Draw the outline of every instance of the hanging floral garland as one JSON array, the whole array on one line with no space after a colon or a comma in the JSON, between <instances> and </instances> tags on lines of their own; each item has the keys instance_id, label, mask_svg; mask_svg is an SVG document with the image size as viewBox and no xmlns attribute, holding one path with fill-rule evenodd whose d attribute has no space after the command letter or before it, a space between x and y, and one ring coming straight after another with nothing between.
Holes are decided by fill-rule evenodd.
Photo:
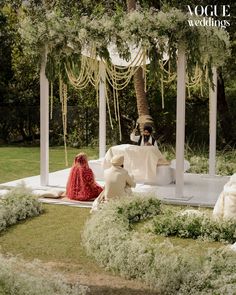
<instances>
[{"instance_id":1,"label":"hanging floral garland","mask_svg":"<svg viewBox=\"0 0 236 295\"><path fill-rule=\"evenodd\" d=\"M99 58L96 53L95 46L93 44L90 51L88 50L86 51L86 55L81 55L80 66L75 65L74 61L71 66L69 63L65 65L66 72L68 76L69 82L77 89L82 89L90 83L95 87L97 93L98 93L99 83L99 62L103 62L105 69L105 85L109 85L113 88L114 107L115 119L118 123L119 128L120 140L122 140L120 117L119 99L118 92L127 86L134 74L138 69L139 65L143 66L144 72L146 76L146 52L140 47L133 59L125 66L116 65L111 62L105 60L99 61ZM107 87L105 93L105 98L107 103L110 123L113 130L113 126L109 101Z\"/></svg>"},{"instance_id":2,"label":"hanging floral garland","mask_svg":"<svg viewBox=\"0 0 236 295\"><path fill-rule=\"evenodd\" d=\"M149 57L151 62L151 68L158 72L160 78L162 98L162 104L164 108L164 84L173 82L176 77L176 73L170 70L171 62L176 62L176 54L179 42L184 42L187 58L187 88L190 96L190 88L202 83L203 78L207 77L211 84L212 78L212 66L222 65L229 54L229 37L225 31L216 27L191 27L188 23L188 15L181 11L173 8L166 11L142 10L137 10L127 14L121 13L111 16L105 13L101 16L91 15L65 15L59 10L42 6L35 8L24 8L19 14L21 21L20 33L25 43L24 51L41 64L42 49L47 45L49 53L55 61L59 58L64 58L64 67L59 70L60 74L64 73L61 77L61 88L60 95L62 104L64 139L66 139L66 113L67 89L65 85L69 82L77 89L81 89L90 83L95 87L98 94L99 76L99 63L95 58L83 56L83 46L91 48L93 56L97 56L104 61L106 69L106 81L113 87L115 116L120 128L118 91L127 86L131 78L137 69L136 65L141 64L144 69L144 77L146 73L146 58ZM128 44L131 43L141 48L132 65L125 67L114 66L109 60L108 47L110 43L116 44L119 55L128 60L131 53ZM49 73L51 68L56 69L56 64L47 67L47 76L51 82L55 78ZM168 63L163 61L163 55L167 51L169 55ZM74 56L81 56L77 64ZM106 101L109 102L106 90ZM108 107L110 120L110 107ZM51 113L52 111L52 99L51 101ZM194 75L189 75L195 71ZM74 61L69 63L70 59Z\"/></svg>"}]
</instances>

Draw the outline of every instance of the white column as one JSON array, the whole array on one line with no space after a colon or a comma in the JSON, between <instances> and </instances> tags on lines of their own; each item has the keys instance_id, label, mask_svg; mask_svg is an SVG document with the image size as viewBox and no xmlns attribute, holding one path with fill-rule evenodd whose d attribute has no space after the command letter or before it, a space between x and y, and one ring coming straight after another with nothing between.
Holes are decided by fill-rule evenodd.
<instances>
[{"instance_id":1,"label":"white column","mask_svg":"<svg viewBox=\"0 0 236 295\"><path fill-rule=\"evenodd\" d=\"M45 74L45 69L47 56L46 49L42 60L40 74L40 184L44 186L48 185L49 175L49 84Z\"/></svg>"},{"instance_id":2,"label":"white column","mask_svg":"<svg viewBox=\"0 0 236 295\"><path fill-rule=\"evenodd\" d=\"M216 67L213 67L212 72L213 70L213 80L214 88L213 90L210 86L209 93L209 134L210 138L209 143L209 175L214 176L216 172L216 139L217 119L217 72Z\"/></svg>"},{"instance_id":3,"label":"white column","mask_svg":"<svg viewBox=\"0 0 236 295\"><path fill-rule=\"evenodd\" d=\"M184 174L184 155L185 133L185 107L186 87L185 83L186 71L185 72L186 64L186 59L184 47L180 46L178 50L177 73L177 105L176 110L177 108L176 115L176 181L175 198L183 198Z\"/></svg>"},{"instance_id":4,"label":"white column","mask_svg":"<svg viewBox=\"0 0 236 295\"><path fill-rule=\"evenodd\" d=\"M105 66L102 60L99 63L99 73L100 77L99 92L99 158L101 158L105 156L106 150L106 104L105 89L106 85L105 84Z\"/></svg>"}]
</instances>

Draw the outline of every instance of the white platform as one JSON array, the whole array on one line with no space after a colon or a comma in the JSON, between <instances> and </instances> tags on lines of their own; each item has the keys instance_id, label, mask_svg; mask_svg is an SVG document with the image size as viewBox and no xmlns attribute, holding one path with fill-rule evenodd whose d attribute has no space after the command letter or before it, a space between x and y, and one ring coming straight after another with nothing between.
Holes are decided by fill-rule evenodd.
<instances>
[{"instance_id":1,"label":"white platform","mask_svg":"<svg viewBox=\"0 0 236 295\"><path fill-rule=\"evenodd\" d=\"M183 198L175 199L175 185L174 183L163 186L153 185L154 184L137 183L136 188L132 190L137 193L157 196L165 202L173 204L182 204L196 206L202 206L213 207L220 193L223 189L224 184L229 180L229 176L219 176L211 177L205 174L196 174L184 173L184 194ZM2 188L9 187L14 187L23 182L26 186L30 187L34 190L48 190L52 188L56 188L65 189L70 169L66 169L55 172L49 174L49 186L40 186L40 176L29 177L1 184ZM104 186L103 175L100 168L101 161L99 160L93 160L88 163L93 170L98 183ZM55 199L50 202L59 203Z\"/></svg>"}]
</instances>

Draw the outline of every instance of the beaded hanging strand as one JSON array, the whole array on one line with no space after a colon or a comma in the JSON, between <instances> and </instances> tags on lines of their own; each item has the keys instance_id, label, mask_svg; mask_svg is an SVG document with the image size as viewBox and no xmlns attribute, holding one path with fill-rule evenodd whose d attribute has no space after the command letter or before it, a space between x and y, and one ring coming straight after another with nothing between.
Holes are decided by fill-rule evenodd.
<instances>
[{"instance_id":1,"label":"beaded hanging strand","mask_svg":"<svg viewBox=\"0 0 236 295\"><path fill-rule=\"evenodd\" d=\"M147 87L146 78L146 74L147 70L146 65L146 49L140 48L134 59L132 61L129 66L120 66L108 63L104 61L106 72L106 80L111 86L113 90L113 98L115 119L118 123L119 128L120 140L122 139L121 128L120 110L119 101L118 91L123 89L127 86L134 74L138 69L141 63L143 70L143 76L145 83L145 92ZM96 92L96 96L97 104L98 106L98 99L99 77L98 73L99 65L96 54L96 48L93 44L89 53L89 57L82 54L81 61L78 75L78 66L76 69L76 65L65 64L65 69L69 80L72 86L78 89L83 89L90 83L95 86ZM107 85L105 91L106 100L111 128L114 129L112 120L108 94ZM63 117L64 130L66 131L66 113L65 115L66 108L65 104L66 104L65 96L62 96L64 114Z\"/></svg>"},{"instance_id":2,"label":"beaded hanging strand","mask_svg":"<svg viewBox=\"0 0 236 295\"><path fill-rule=\"evenodd\" d=\"M51 81L50 86L50 119L52 119L53 111L53 84Z\"/></svg>"},{"instance_id":3,"label":"beaded hanging strand","mask_svg":"<svg viewBox=\"0 0 236 295\"><path fill-rule=\"evenodd\" d=\"M67 143L67 85L63 83L61 76L61 74L59 74L59 94L60 98L62 115L63 131L64 150L65 152L65 162L66 166L68 166L68 162Z\"/></svg>"}]
</instances>

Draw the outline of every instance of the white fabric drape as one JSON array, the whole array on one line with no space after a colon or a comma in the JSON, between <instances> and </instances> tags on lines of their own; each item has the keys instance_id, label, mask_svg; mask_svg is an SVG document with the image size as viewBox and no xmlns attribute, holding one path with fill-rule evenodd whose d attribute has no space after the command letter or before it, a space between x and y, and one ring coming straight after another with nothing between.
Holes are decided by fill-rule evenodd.
<instances>
[{"instance_id":1,"label":"white fabric drape","mask_svg":"<svg viewBox=\"0 0 236 295\"><path fill-rule=\"evenodd\" d=\"M114 146L110 148L107 152L105 156L103 165L104 169L111 167L110 161L114 155L120 154L124 156L124 167L128 172L134 176L134 181L145 182L151 182L156 180L156 171L157 165L160 160L165 160L158 147L152 146L139 146L127 144L122 145Z\"/></svg>"},{"instance_id":2,"label":"white fabric drape","mask_svg":"<svg viewBox=\"0 0 236 295\"><path fill-rule=\"evenodd\" d=\"M229 182L224 185L224 188L217 201L214 207L213 214L214 217L221 218L228 218L226 219L232 218L236 218L236 173L230 178Z\"/></svg>"}]
</instances>

